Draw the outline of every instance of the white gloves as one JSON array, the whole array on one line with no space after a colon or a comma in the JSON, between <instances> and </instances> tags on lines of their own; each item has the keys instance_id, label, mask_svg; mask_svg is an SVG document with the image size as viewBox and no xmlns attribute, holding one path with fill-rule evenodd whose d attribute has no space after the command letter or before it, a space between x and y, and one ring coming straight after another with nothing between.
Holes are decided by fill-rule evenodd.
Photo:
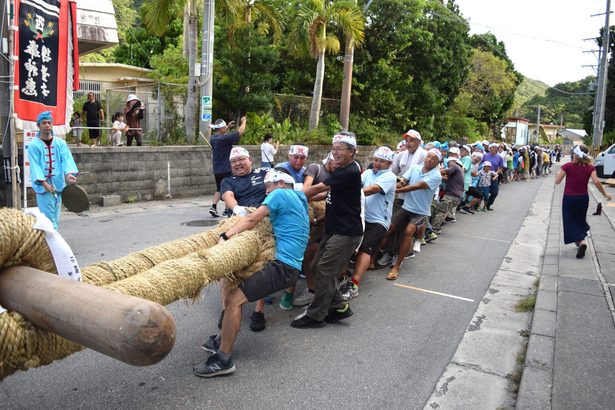
<instances>
[{"instance_id":1,"label":"white gloves","mask_svg":"<svg viewBox=\"0 0 615 410\"><path fill-rule=\"evenodd\" d=\"M248 214L246 207L237 205L233 209L233 214L239 216L247 216Z\"/></svg>"}]
</instances>

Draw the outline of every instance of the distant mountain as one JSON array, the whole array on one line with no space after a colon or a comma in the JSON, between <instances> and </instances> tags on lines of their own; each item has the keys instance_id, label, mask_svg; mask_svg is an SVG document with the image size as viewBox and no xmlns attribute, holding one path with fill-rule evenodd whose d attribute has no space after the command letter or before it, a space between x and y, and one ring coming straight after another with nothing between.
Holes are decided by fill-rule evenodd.
<instances>
[{"instance_id":1,"label":"distant mountain","mask_svg":"<svg viewBox=\"0 0 615 410\"><path fill-rule=\"evenodd\" d=\"M544 97L546 95L546 91L549 87L548 85L538 80L534 80L524 76L523 80L517 89L515 95L515 100L511 112L512 116L517 116L516 111L520 110L524 103L529 100L536 96L540 97Z\"/></svg>"}]
</instances>

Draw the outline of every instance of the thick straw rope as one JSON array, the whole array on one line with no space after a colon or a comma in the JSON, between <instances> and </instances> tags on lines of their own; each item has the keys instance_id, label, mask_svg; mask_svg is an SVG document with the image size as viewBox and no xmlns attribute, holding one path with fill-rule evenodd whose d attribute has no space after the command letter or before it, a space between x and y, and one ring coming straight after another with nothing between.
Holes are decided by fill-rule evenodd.
<instances>
[{"instance_id":1,"label":"thick straw rope","mask_svg":"<svg viewBox=\"0 0 615 410\"><path fill-rule=\"evenodd\" d=\"M203 287L220 279L227 279L236 285L275 257L275 243L269 221L265 220L252 230L235 236L225 243L218 244L219 234L237 223L238 218L230 218L211 230L142 250L111 262L99 262L82 269L84 282L105 287L165 305L184 298L196 298ZM16 312L0 313L0 380L18 370L23 370L48 364L83 349L82 346L51 333L37 328ZM24 265L57 274L52 256L47 247L43 232L32 229L36 218L19 211L4 208L0 210L0 270L11 266ZM310 217L315 218L324 213L324 204L318 203L310 208Z\"/></svg>"}]
</instances>

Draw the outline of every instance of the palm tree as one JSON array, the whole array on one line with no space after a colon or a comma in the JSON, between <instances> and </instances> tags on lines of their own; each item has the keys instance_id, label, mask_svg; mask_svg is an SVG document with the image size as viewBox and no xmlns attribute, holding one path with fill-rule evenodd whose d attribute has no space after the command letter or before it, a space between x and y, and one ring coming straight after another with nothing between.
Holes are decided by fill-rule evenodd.
<instances>
[{"instance_id":1,"label":"palm tree","mask_svg":"<svg viewBox=\"0 0 615 410\"><path fill-rule=\"evenodd\" d=\"M186 26L184 30L187 41L187 48L189 75L185 113L184 126L187 142L193 144L196 131L198 92L198 82L195 73L195 67L197 60L198 46L197 48L198 32L198 23L197 0L148 0L143 4L144 12L144 22L147 29L154 34L161 35L165 33L174 10L184 10Z\"/></svg>"},{"instance_id":2,"label":"palm tree","mask_svg":"<svg viewBox=\"0 0 615 410\"><path fill-rule=\"evenodd\" d=\"M318 127L320 112L325 64L325 52L335 54L340 51L340 40L327 29L338 29L345 36L354 39L354 44L360 44L363 40L365 22L361 10L352 2L344 0L299 0L293 26L289 34L289 44L291 51L296 52L307 49L312 57L317 58L317 66L309 122L309 130L314 129Z\"/></svg>"}]
</instances>

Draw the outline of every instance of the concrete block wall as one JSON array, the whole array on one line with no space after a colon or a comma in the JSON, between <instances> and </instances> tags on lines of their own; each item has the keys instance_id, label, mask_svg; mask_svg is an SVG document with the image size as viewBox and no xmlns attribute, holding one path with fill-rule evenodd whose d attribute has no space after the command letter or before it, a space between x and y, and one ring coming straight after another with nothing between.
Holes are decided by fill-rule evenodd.
<instances>
[{"instance_id":1,"label":"concrete block wall","mask_svg":"<svg viewBox=\"0 0 615 410\"><path fill-rule=\"evenodd\" d=\"M119 195L122 202L144 201L156 199L163 199L169 195L168 178L170 174L170 193L172 197L196 197L213 195L216 186L212 169L211 149L206 146L170 146L124 147L70 147L80 172L78 184L86 190L91 203L100 204L104 195ZM307 164L320 161L328 154L331 146L309 146L310 150ZM376 147L360 146L356 159L366 167ZM251 152L254 167L259 167L261 162L260 146L243 146ZM274 162L279 163L287 160L289 146L280 146ZM33 191L29 190L29 201L35 201Z\"/></svg>"}]
</instances>

